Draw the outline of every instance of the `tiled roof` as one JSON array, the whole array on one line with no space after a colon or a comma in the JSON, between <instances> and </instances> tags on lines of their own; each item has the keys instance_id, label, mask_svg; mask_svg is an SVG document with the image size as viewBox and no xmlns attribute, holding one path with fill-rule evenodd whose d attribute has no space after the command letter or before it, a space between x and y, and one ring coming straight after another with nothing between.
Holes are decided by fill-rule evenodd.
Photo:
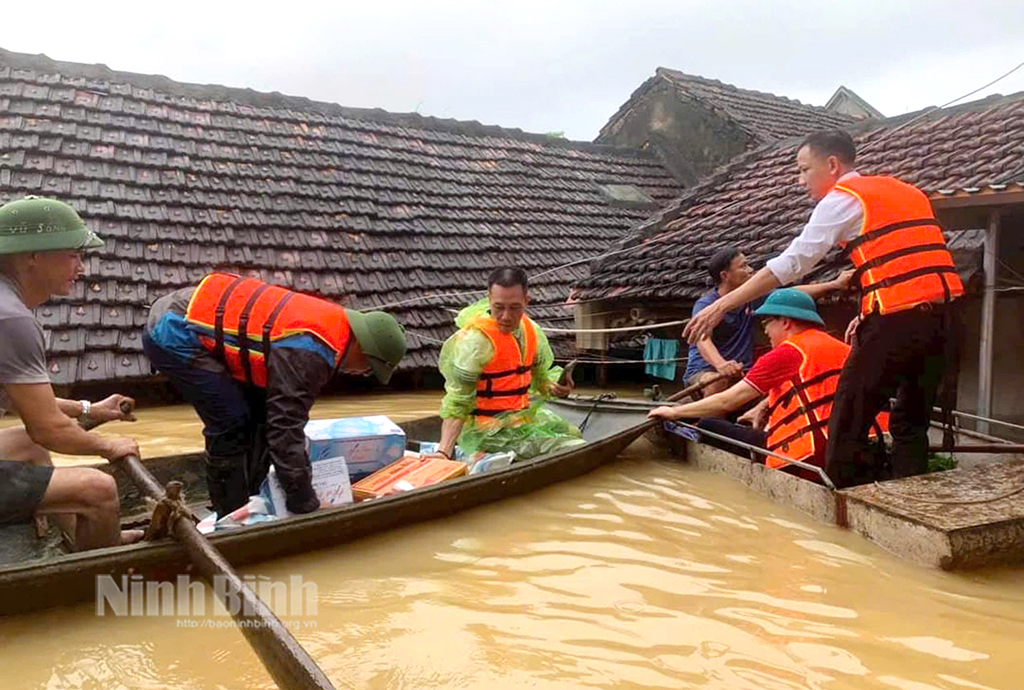
<instances>
[{"instance_id":1,"label":"tiled roof","mask_svg":"<svg viewBox=\"0 0 1024 690\"><path fill-rule=\"evenodd\" d=\"M234 268L292 288L363 308L439 293L478 290L495 264L518 263L532 274L603 251L652 210L611 202L598 185L633 185L660 205L679 195L681 188L657 160L645 154L463 122L348 108L291 97L222 87L181 84L162 77L113 72L102 66L74 64L0 51L0 202L34 193L69 201L108 243L89 258L87 274L71 297L39 308L38 315L51 334L51 373L55 383L100 381L148 376L139 338L149 303L170 290L195 283L212 267ZM412 334L405 368L435 366L438 341L452 332L452 309L473 299L468 295L406 305L392 310ZM546 275L531 291L540 322L571 324L571 313L562 305L573 282L587 275L585 264Z\"/></svg>"},{"instance_id":2,"label":"tiled roof","mask_svg":"<svg viewBox=\"0 0 1024 690\"><path fill-rule=\"evenodd\" d=\"M573 299L621 298L694 298L707 288L704 267L712 253L729 245L739 246L759 265L785 248L807 220L814 205L796 179L795 155L801 140L793 138L746 153L688 192L675 204L639 225L633 234L609 251L616 252L592 264L591 276L577 284ZM1024 189L1024 93L1008 96L996 96L961 106L866 123L853 132L859 148L857 168L862 174L894 175L921 188L935 199L954 196L969 197ZM835 251L816 276L837 268Z\"/></svg>"},{"instance_id":3,"label":"tiled roof","mask_svg":"<svg viewBox=\"0 0 1024 690\"><path fill-rule=\"evenodd\" d=\"M804 104L799 101L762 92L744 89L718 81L666 68L659 67L655 75L641 86L602 129L602 134L610 129L614 123L629 112L635 100L643 96L646 91L662 82L671 83L680 98L693 101L721 115L724 119L732 121L760 144L796 136L801 136L820 129L847 126L858 121L852 117L820 107Z\"/></svg>"}]
</instances>

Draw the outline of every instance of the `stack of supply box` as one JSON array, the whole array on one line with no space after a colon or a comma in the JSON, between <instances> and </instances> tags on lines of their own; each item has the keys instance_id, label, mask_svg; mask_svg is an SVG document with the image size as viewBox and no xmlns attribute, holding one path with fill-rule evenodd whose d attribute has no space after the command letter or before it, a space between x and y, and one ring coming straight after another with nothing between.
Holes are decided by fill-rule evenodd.
<instances>
[{"instance_id":1,"label":"stack of supply box","mask_svg":"<svg viewBox=\"0 0 1024 690\"><path fill-rule=\"evenodd\" d=\"M309 421L305 428L307 453L311 463L313 488L324 505L341 505L353 502L352 483L364 478L402 458L405 451L405 433L387 416L373 416ZM290 515L286 508L284 492L273 466L261 487L260 493L273 514L282 517Z\"/></svg>"}]
</instances>

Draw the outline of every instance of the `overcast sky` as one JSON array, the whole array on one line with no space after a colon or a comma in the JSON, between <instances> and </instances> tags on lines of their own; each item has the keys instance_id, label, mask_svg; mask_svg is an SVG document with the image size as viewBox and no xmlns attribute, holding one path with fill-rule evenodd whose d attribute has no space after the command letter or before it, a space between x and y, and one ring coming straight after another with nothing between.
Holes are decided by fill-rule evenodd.
<instances>
[{"instance_id":1,"label":"overcast sky","mask_svg":"<svg viewBox=\"0 0 1024 690\"><path fill-rule=\"evenodd\" d=\"M537 132L564 131L569 138L588 141L659 65L822 106L840 83L852 89L888 116L947 102L987 82L1024 61L1024 2L1017 0L950 1L870 0L831 2L824 0L610 1L554 0L505 3L478 1L244 2L195 1L119 2L81 0L71 3L7 2L3 10L0 47L74 62L103 63L112 69L168 76L176 80L275 91L353 106L473 120ZM1024 67L982 94L1024 92Z\"/></svg>"}]
</instances>

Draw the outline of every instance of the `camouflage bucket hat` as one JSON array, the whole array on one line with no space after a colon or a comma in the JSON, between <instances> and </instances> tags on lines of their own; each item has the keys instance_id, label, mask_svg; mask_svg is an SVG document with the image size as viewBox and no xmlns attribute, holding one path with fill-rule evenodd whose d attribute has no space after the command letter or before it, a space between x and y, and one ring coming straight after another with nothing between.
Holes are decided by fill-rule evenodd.
<instances>
[{"instance_id":1,"label":"camouflage bucket hat","mask_svg":"<svg viewBox=\"0 0 1024 690\"><path fill-rule=\"evenodd\" d=\"M407 349L407 342L404 330L394 317L384 312L369 312L365 313L345 308L345 312L351 330L376 377L382 384L387 384Z\"/></svg>"},{"instance_id":2,"label":"camouflage bucket hat","mask_svg":"<svg viewBox=\"0 0 1024 690\"><path fill-rule=\"evenodd\" d=\"M103 246L104 241L87 228L75 210L70 206L54 199L30 196L0 206L0 254L5 255L23 253L75 249L85 249Z\"/></svg>"}]
</instances>

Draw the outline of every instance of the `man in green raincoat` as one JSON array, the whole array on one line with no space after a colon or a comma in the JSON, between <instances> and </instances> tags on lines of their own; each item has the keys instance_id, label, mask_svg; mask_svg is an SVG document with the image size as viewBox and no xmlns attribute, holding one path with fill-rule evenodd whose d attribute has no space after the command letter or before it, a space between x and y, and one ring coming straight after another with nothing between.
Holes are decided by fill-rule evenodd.
<instances>
[{"instance_id":1,"label":"man in green raincoat","mask_svg":"<svg viewBox=\"0 0 1024 690\"><path fill-rule=\"evenodd\" d=\"M488 297L463 309L455 320L460 330L446 341L441 351L439 367L446 381L445 395L439 412L444 423L437 453L452 459L457 444L465 455L513 450L519 459L530 458L583 442L579 430L543 405L543 400L550 395L566 397L572 388L559 382L563 369L554 365L554 356L544 331L525 314L529 302L527 276L521 268L504 267L491 272L488 283Z\"/></svg>"}]
</instances>

